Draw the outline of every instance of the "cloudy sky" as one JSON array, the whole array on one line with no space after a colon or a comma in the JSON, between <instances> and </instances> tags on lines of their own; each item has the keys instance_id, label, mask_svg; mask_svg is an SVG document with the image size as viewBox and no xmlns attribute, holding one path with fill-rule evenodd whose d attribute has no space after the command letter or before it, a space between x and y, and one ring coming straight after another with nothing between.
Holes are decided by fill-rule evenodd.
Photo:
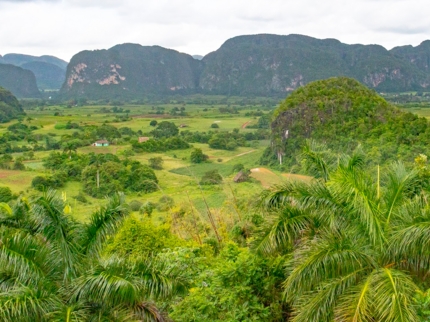
<instances>
[{"instance_id":1,"label":"cloudy sky","mask_svg":"<svg viewBox=\"0 0 430 322\"><path fill-rule=\"evenodd\" d=\"M12 53L22 53L34 55L50 54L68 60L79 51L109 48L117 44L129 42L145 45L158 45L191 54L206 54L219 48L226 39L239 35L263 33L288 34L303 34L318 38L335 38L345 43L380 44L389 49L395 46L408 44L417 45L426 39L430 39L430 4L423 0L232 0L21 0L0 0L0 54Z\"/></svg>"}]
</instances>

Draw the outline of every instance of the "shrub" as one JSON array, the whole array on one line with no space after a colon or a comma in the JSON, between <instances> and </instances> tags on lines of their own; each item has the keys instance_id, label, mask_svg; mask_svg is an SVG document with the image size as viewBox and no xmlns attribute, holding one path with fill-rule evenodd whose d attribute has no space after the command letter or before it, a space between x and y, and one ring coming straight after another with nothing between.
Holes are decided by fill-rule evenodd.
<instances>
[{"instance_id":1,"label":"shrub","mask_svg":"<svg viewBox=\"0 0 430 322\"><path fill-rule=\"evenodd\" d=\"M235 164L232 169L233 173L236 173L244 169L244 165L239 163L240 164Z\"/></svg>"},{"instance_id":2,"label":"shrub","mask_svg":"<svg viewBox=\"0 0 430 322\"><path fill-rule=\"evenodd\" d=\"M151 215L156 205L149 201L148 201L144 203L139 210L140 214L148 214L148 216L152 216Z\"/></svg>"},{"instance_id":3,"label":"shrub","mask_svg":"<svg viewBox=\"0 0 430 322\"><path fill-rule=\"evenodd\" d=\"M13 169L16 170L25 170L25 165L20 161L16 161L14 164Z\"/></svg>"},{"instance_id":4,"label":"shrub","mask_svg":"<svg viewBox=\"0 0 430 322\"><path fill-rule=\"evenodd\" d=\"M219 128L219 125L216 123L212 123L210 127L213 128Z\"/></svg>"},{"instance_id":5,"label":"shrub","mask_svg":"<svg viewBox=\"0 0 430 322\"><path fill-rule=\"evenodd\" d=\"M82 203L87 203L88 201L83 192L81 190L78 195L73 197L73 198Z\"/></svg>"},{"instance_id":6,"label":"shrub","mask_svg":"<svg viewBox=\"0 0 430 322\"><path fill-rule=\"evenodd\" d=\"M129 204L130 209L133 211L139 211L142 206L142 202L141 202L137 200L132 200Z\"/></svg>"},{"instance_id":7,"label":"shrub","mask_svg":"<svg viewBox=\"0 0 430 322\"><path fill-rule=\"evenodd\" d=\"M155 158L151 158L147 161L149 162L149 166L153 169L160 170L164 167L162 167L164 161L163 160L161 157L153 157Z\"/></svg>"},{"instance_id":8,"label":"shrub","mask_svg":"<svg viewBox=\"0 0 430 322\"><path fill-rule=\"evenodd\" d=\"M0 187L0 202L8 202L13 199L13 195L11 189L8 187Z\"/></svg>"},{"instance_id":9,"label":"shrub","mask_svg":"<svg viewBox=\"0 0 430 322\"><path fill-rule=\"evenodd\" d=\"M206 172L202 177L200 183L202 185L211 185L220 184L222 181L222 177L219 173L217 169Z\"/></svg>"},{"instance_id":10,"label":"shrub","mask_svg":"<svg viewBox=\"0 0 430 322\"><path fill-rule=\"evenodd\" d=\"M158 211L166 211L173 207L175 203L172 197L165 195L160 198L156 208L157 208Z\"/></svg>"},{"instance_id":11,"label":"shrub","mask_svg":"<svg viewBox=\"0 0 430 322\"><path fill-rule=\"evenodd\" d=\"M204 154L203 153L201 149L195 148L191 153L190 157L190 161L193 163L201 163L207 160L208 158L208 156Z\"/></svg>"}]
</instances>

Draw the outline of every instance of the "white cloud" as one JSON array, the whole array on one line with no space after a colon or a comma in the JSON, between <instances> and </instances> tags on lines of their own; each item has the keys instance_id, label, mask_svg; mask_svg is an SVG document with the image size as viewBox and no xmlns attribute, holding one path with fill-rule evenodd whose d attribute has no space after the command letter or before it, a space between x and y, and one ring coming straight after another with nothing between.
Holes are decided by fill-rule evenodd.
<instances>
[{"instance_id":1,"label":"white cloud","mask_svg":"<svg viewBox=\"0 0 430 322\"><path fill-rule=\"evenodd\" d=\"M318 38L335 38L347 43L377 43L389 48L399 45L411 44L416 45L422 41L430 38L430 22L427 18L430 12L430 7L422 0L358 0L354 1L334 0L319 1L315 0L292 1L288 0L220 0L214 1L192 0L35 0L9 1L0 0L0 18L2 25L0 32L1 54L15 52L38 55L51 54L67 60L80 50L109 48L116 44L128 42L139 43L143 45L158 45L193 54L205 54L220 47L225 40L238 35L262 33L291 34L303 34Z\"/></svg>"}]
</instances>

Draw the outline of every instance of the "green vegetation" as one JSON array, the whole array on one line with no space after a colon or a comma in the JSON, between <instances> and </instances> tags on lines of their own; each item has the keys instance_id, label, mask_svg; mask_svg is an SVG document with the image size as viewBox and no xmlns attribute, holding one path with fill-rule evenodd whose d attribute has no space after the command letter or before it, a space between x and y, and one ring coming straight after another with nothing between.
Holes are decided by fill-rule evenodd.
<instances>
[{"instance_id":1,"label":"green vegetation","mask_svg":"<svg viewBox=\"0 0 430 322\"><path fill-rule=\"evenodd\" d=\"M279 108L272 119L273 104L269 100L196 96L148 103L98 102L26 103L26 118L6 123L0 130L0 146L5 152L0 157L0 320L11 321L214 321L360 321L425 322L430 320L430 284L428 280L430 239L430 168L425 143L428 125L425 119L401 111L353 80L341 78L311 84L292 94ZM275 168L262 167L260 160L273 162ZM104 139L110 146L94 146L93 142ZM277 152L281 153L284 168L278 166ZM211 124L220 124L219 128L210 130ZM272 121L272 133L267 129Z\"/></svg>"},{"instance_id":2,"label":"green vegetation","mask_svg":"<svg viewBox=\"0 0 430 322\"><path fill-rule=\"evenodd\" d=\"M0 286L2 290L0 317L1 321L69 321L73 320L90 321L94 319L110 321L115 320L144 320L152 318L160 321L161 314L152 301L165 298L183 291L184 282L179 272L172 270L156 258L148 259L142 257L129 259L116 255L100 258L103 247L109 236L116 232L128 214L123 195L115 195L110 198L107 204L94 213L86 225L72 220L67 214L71 208L67 202L57 197L50 191L29 201L20 198L12 208L2 203L0 218L0 271L1 275Z\"/></svg>"},{"instance_id":3,"label":"green vegetation","mask_svg":"<svg viewBox=\"0 0 430 322\"><path fill-rule=\"evenodd\" d=\"M208 95L237 95L245 97L263 96L284 98L287 93L313 81L338 76L353 77L364 84L381 92L425 91L430 77L428 58L430 47L428 40L417 46L401 46L388 50L378 45L348 45L334 39L318 39L296 34L284 36L269 34L239 36L229 39L217 50L205 56L203 60L194 59L188 55L157 46L147 47L134 44L126 44L118 45L106 50L80 52L72 58L61 94L62 98L113 99L138 99L202 93ZM165 110L173 116L185 116L187 112L178 105ZM219 107L220 112L226 114L238 113L234 106Z\"/></svg>"},{"instance_id":4,"label":"green vegetation","mask_svg":"<svg viewBox=\"0 0 430 322\"><path fill-rule=\"evenodd\" d=\"M430 154L428 143L430 139L430 128L427 120L411 113L403 112L391 105L371 90L352 79L346 78L332 78L326 80L313 82L290 95L279 107L275 112L272 124L272 148L266 152L262 163L274 164L280 161L287 167L295 166L295 171L301 171L301 164L297 157L306 139L311 138L315 140L324 142L332 149L337 152L350 152L360 145L366 153L369 164L382 164L396 160L400 158L411 164L418 154Z\"/></svg>"},{"instance_id":5,"label":"green vegetation","mask_svg":"<svg viewBox=\"0 0 430 322\"><path fill-rule=\"evenodd\" d=\"M1 87L0 88L0 123L4 123L8 122L13 119L15 119L19 117L23 117L25 114L20 104L14 95L9 91Z\"/></svg>"}]
</instances>

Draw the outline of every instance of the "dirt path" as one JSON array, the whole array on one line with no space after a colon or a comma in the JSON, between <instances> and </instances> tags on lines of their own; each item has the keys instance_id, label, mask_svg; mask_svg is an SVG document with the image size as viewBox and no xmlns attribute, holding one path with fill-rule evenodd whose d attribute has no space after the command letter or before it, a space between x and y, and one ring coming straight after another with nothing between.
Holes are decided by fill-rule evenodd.
<instances>
[{"instance_id":1,"label":"dirt path","mask_svg":"<svg viewBox=\"0 0 430 322\"><path fill-rule=\"evenodd\" d=\"M239 154L234 157L237 157L242 156L256 151L257 150L249 150L251 151L244 152Z\"/></svg>"},{"instance_id":2,"label":"dirt path","mask_svg":"<svg viewBox=\"0 0 430 322\"><path fill-rule=\"evenodd\" d=\"M253 121L247 121L249 122L244 122L246 123L242 124L241 128L244 129L248 126L246 125L248 125Z\"/></svg>"}]
</instances>

